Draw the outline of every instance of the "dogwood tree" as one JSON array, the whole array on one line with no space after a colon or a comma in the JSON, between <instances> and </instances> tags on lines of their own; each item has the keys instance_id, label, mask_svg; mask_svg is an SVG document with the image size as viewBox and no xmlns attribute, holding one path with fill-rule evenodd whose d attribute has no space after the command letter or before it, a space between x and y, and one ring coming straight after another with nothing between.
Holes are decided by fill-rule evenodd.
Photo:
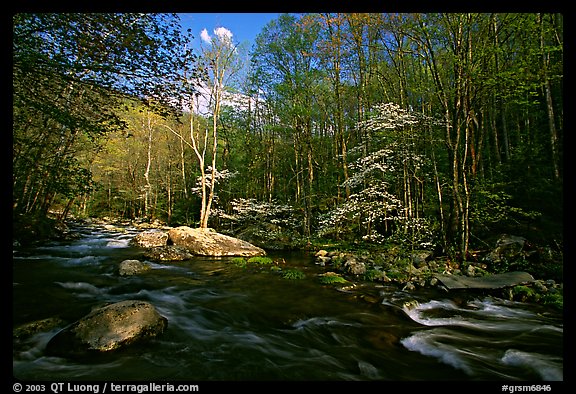
<instances>
[{"instance_id":1,"label":"dogwood tree","mask_svg":"<svg viewBox=\"0 0 576 394\"><path fill-rule=\"evenodd\" d=\"M238 226L253 223L259 223L264 222L273 224L285 228L294 229L298 227L298 222L295 216L295 211L293 207L289 205L280 203L276 201L262 201L251 198L236 198L230 202L232 213L226 217Z\"/></svg>"},{"instance_id":2,"label":"dogwood tree","mask_svg":"<svg viewBox=\"0 0 576 394\"><path fill-rule=\"evenodd\" d=\"M367 120L358 123L358 127L363 128L370 138L348 152L349 157L360 156L348 166L352 175L341 185L354 191L347 200L323 216L320 221L318 233L322 236L338 236L347 231L360 236L365 240L380 243L385 241L391 234L399 232L406 234L411 233L414 240L416 233L429 235L430 231L425 231L426 222L419 219L414 196L417 192L417 181L422 175L428 159L416 151L415 146L419 130L435 120L418 113L403 109L392 103L376 105L372 114ZM426 239L419 243L427 243Z\"/></svg>"}]
</instances>

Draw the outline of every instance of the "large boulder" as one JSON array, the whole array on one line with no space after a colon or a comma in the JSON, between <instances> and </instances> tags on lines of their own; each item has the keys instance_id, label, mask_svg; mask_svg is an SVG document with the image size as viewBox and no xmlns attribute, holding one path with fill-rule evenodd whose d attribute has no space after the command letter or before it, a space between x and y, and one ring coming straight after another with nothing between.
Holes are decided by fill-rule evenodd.
<instances>
[{"instance_id":1,"label":"large boulder","mask_svg":"<svg viewBox=\"0 0 576 394\"><path fill-rule=\"evenodd\" d=\"M146 248L158 247L167 245L168 238L168 234L165 232L151 230L149 231L145 231L138 234L130 241L134 245Z\"/></svg>"},{"instance_id":2,"label":"large boulder","mask_svg":"<svg viewBox=\"0 0 576 394\"><path fill-rule=\"evenodd\" d=\"M366 266L364 262L360 261L354 256L350 255L352 256L348 256L344 264L344 268L351 274L356 275L362 275L366 273Z\"/></svg>"},{"instance_id":3,"label":"large boulder","mask_svg":"<svg viewBox=\"0 0 576 394\"><path fill-rule=\"evenodd\" d=\"M525 248L527 244L527 240L525 238L518 236L504 234L499 237L496 243L496 247L486 256L486 260L495 263L502 262L512 262L522 257L525 252Z\"/></svg>"},{"instance_id":4,"label":"large boulder","mask_svg":"<svg viewBox=\"0 0 576 394\"><path fill-rule=\"evenodd\" d=\"M183 247L190 251L193 255L212 256L240 256L244 257L255 256L263 256L267 254L263 249L243 240L219 233L212 229L192 228L185 226L180 226L169 230L168 234L169 240L174 245Z\"/></svg>"},{"instance_id":5,"label":"large boulder","mask_svg":"<svg viewBox=\"0 0 576 394\"><path fill-rule=\"evenodd\" d=\"M159 314L155 307L148 302L137 300L126 300L95 309L87 315L58 332L47 344L46 351L47 355L62 356L78 356L85 355L91 352L106 352L124 347L130 344L153 338L163 333L167 327L167 319Z\"/></svg>"}]
</instances>

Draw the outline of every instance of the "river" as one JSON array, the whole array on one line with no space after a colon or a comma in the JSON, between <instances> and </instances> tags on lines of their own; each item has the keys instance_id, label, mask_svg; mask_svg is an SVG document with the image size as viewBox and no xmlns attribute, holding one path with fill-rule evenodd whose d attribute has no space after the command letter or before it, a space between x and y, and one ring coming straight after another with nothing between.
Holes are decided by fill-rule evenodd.
<instances>
[{"instance_id":1,"label":"river","mask_svg":"<svg viewBox=\"0 0 576 394\"><path fill-rule=\"evenodd\" d=\"M92 225L74 228L82 234L78 239L17 248L13 252L13 327L38 320L57 317L65 323L46 331L41 331L19 342L13 351L13 376L23 380L266 381L539 381L563 381L563 313L538 305L517 302L471 293L444 293L430 288L409 292L385 284L359 282L352 288L321 284L317 276L328 269L314 264L314 256L305 252L271 253L270 257L283 260L281 267L297 269L305 273L305 278L297 280L286 279L265 265L240 267L232 263L230 258L196 258L181 262L160 263L150 262L152 270L140 275L127 277L118 275L118 264L125 259L142 259L143 250L128 243L140 230L130 226L123 229ZM44 355L45 343L63 327L87 314L94 307L128 299L150 301L168 321L167 332L152 341L84 360L74 360Z\"/></svg>"}]
</instances>

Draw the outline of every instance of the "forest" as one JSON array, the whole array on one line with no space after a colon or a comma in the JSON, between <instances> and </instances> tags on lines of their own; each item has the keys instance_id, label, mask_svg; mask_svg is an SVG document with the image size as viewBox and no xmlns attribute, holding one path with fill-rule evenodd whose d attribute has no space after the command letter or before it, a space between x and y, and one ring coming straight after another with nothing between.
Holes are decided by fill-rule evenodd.
<instances>
[{"instance_id":1,"label":"forest","mask_svg":"<svg viewBox=\"0 0 576 394\"><path fill-rule=\"evenodd\" d=\"M193 50L190 31L184 33L175 14L94 14L22 13L13 15L13 115L12 182L14 231L22 231L29 220L104 217L213 228L237 234L250 230L272 238L288 237L295 247L325 242L353 245L395 245L466 259L476 250L489 249L500 234L514 234L562 253L563 233L563 15L551 13L332 13L282 14L263 28L251 49L237 43L224 34L214 36L211 44Z\"/></svg>"}]
</instances>

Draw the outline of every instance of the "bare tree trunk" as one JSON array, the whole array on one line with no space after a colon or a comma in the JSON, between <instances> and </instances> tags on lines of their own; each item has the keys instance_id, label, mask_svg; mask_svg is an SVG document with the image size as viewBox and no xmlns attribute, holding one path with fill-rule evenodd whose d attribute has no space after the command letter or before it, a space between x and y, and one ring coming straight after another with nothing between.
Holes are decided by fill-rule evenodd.
<instances>
[{"instance_id":1,"label":"bare tree trunk","mask_svg":"<svg viewBox=\"0 0 576 394\"><path fill-rule=\"evenodd\" d=\"M217 120L220 108L221 94L219 90L216 94L215 103L215 107L213 115L213 131L212 135L213 139L212 166L211 171L210 190L202 218L201 219L200 228L208 228L208 222L211 210L211 206L214 198L214 193L216 177L216 167L217 145ZM220 90L220 87L216 88Z\"/></svg>"},{"instance_id":2,"label":"bare tree trunk","mask_svg":"<svg viewBox=\"0 0 576 394\"><path fill-rule=\"evenodd\" d=\"M167 223L169 224L171 223L172 215L172 187L171 166L169 161L168 175L167 186L166 185L167 197Z\"/></svg>"},{"instance_id":3,"label":"bare tree trunk","mask_svg":"<svg viewBox=\"0 0 576 394\"><path fill-rule=\"evenodd\" d=\"M538 22L540 25L540 47L542 59L542 67L544 75L544 89L546 101L546 109L547 109L551 148L553 167L553 174L556 181L560 179L558 144L558 134L556 126L550 79L548 71L548 66L550 61L549 56L545 49L544 25L542 16L539 12L538 17Z\"/></svg>"},{"instance_id":4,"label":"bare tree trunk","mask_svg":"<svg viewBox=\"0 0 576 394\"><path fill-rule=\"evenodd\" d=\"M184 196L187 200L188 196L186 179L185 166L185 157L184 144L182 136L181 135L179 139L180 141L180 151L181 167L181 171L183 186ZM192 117L192 112L191 115Z\"/></svg>"},{"instance_id":5,"label":"bare tree trunk","mask_svg":"<svg viewBox=\"0 0 576 394\"><path fill-rule=\"evenodd\" d=\"M201 174L201 201L200 224L201 228L206 214L206 203L207 199L206 192L206 188L205 159L208 132L207 128L205 131L204 138L204 147L201 153L199 150L194 132L194 123L193 116L191 116L190 127L190 132L192 144L192 147L197 157Z\"/></svg>"},{"instance_id":6,"label":"bare tree trunk","mask_svg":"<svg viewBox=\"0 0 576 394\"><path fill-rule=\"evenodd\" d=\"M306 202L306 212L307 210L306 219L305 236L310 236L311 231L312 206L314 173L313 158L312 154L313 152L311 138L311 120L309 119L307 123L307 150L308 172L308 184Z\"/></svg>"},{"instance_id":7,"label":"bare tree trunk","mask_svg":"<svg viewBox=\"0 0 576 394\"><path fill-rule=\"evenodd\" d=\"M508 161L510 157L508 131L506 121L506 114L505 107L498 108L497 106L503 103L498 103L498 101L495 97L494 102L494 110L500 113L504 153L506 161ZM496 125L496 115L493 118L493 125L495 152L498 164L501 164L502 162L498 132ZM491 24L494 37L494 46L499 49L500 45L498 19L496 14L492 14L491 17L492 22ZM500 63L498 51L495 51L494 58L494 63L495 71L498 75L500 71ZM500 89L504 89L504 87L500 87Z\"/></svg>"},{"instance_id":8,"label":"bare tree trunk","mask_svg":"<svg viewBox=\"0 0 576 394\"><path fill-rule=\"evenodd\" d=\"M439 212L440 220L440 227L442 235L443 243L443 247L447 246L446 232L445 225L445 217L443 205L443 199L442 188L437 167L437 162L435 154L432 148L432 156L434 172L436 187L437 191Z\"/></svg>"},{"instance_id":9,"label":"bare tree trunk","mask_svg":"<svg viewBox=\"0 0 576 394\"><path fill-rule=\"evenodd\" d=\"M296 185L296 203L299 203L301 199L302 189L300 179L301 170L300 157L300 148L299 137L296 133L294 140L295 167Z\"/></svg>"},{"instance_id":10,"label":"bare tree trunk","mask_svg":"<svg viewBox=\"0 0 576 394\"><path fill-rule=\"evenodd\" d=\"M148 143L147 158L147 162L146 169L144 175L146 181L144 201L144 212L146 217L149 217L150 213L150 197L151 185L149 176L150 172L151 162L152 137L152 122L150 114L148 114L147 124L148 132Z\"/></svg>"},{"instance_id":11,"label":"bare tree trunk","mask_svg":"<svg viewBox=\"0 0 576 394\"><path fill-rule=\"evenodd\" d=\"M76 197L72 197L70 198L69 198L68 202L65 208L58 217L59 222L60 221L64 221L68 215L71 207Z\"/></svg>"},{"instance_id":12,"label":"bare tree trunk","mask_svg":"<svg viewBox=\"0 0 576 394\"><path fill-rule=\"evenodd\" d=\"M494 148L494 153L498 164L502 164L499 142L498 131L495 113L491 115L491 127L493 134ZM496 105L494 102L493 107L493 111L496 112Z\"/></svg>"}]
</instances>

